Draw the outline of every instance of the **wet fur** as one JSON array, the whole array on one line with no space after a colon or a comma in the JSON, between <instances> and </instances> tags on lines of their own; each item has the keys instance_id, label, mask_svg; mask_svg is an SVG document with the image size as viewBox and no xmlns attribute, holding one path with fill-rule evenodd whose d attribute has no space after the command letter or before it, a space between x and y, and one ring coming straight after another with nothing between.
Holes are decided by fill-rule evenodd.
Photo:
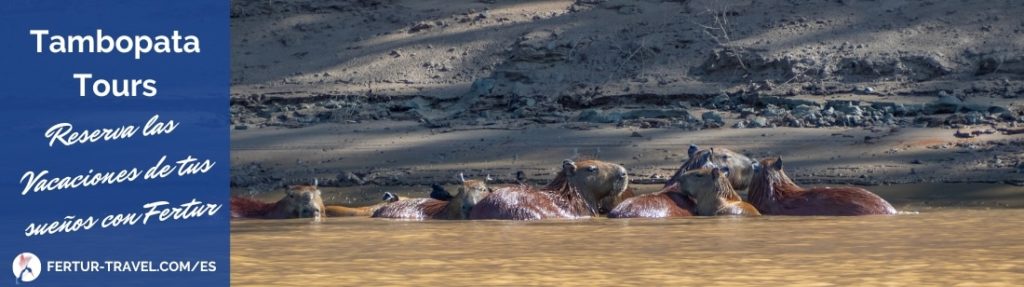
<instances>
[{"instance_id":1,"label":"wet fur","mask_svg":"<svg viewBox=\"0 0 1024 287\"><path fill-rule=\"evenodd\" d=\"M686 194L693 198L696 203L696 214L702 216L742 215L745 216L757 216L761 213L752 205L743 201L737 192L731 186L730 179L717 168L711 169L703 169L688 171L678 180L685 190ZM690 180L706 180L694 185L686 184ZM694 175L700 175L706 178L695 178Z\"/></svg>"},{"instance_id":2,"label":"wet fur","mask_svg":"<svg viewBox=\"0 0 1024 287\"><path fill-rule=\"evenodd\" d=\"M696 149L696 146L691 146L694 151L669 179L665 184L665 186L673 184L677 178L687 171L704 168L725 167L730 167L729 180L735 190L746 190L749 186L750 180L754 172L752 166L753 160L741 154L725 148Z\"/></svg>"},{"instance_id":3,"label":"wet fur","mask_svg":"<svg viewBox=\"0 0 1024 287\"><path fill-rule=\"evenodd\" d=\"M678 190L678 184L673 184L663 189L659 192L626 198L623 202L617 205L612 211L608 213L608 218L655 218L684 217L693 216L695 214L695 204L689 197Z\"/></svg>"},{"instance_id":4,"label":"wet fur","mask_svg":"<svg viewBox=\"0 0 1024 287\"><path fill-rule=\"evenodd\" d=\"M230 200L232 218L262 218L268 214L273 210L277 209L277 202L271 203L264 202L253 199L236 196L232 196Z\"/></svg>"},{"instance_id":5,"label":"wet fur","mask_svg":"<svg viewBox=\"0 0 1024 287\"><path fill-rule=\"evenodd\" d=\"M373 205L360 207L352 207L337 205L327 205L325 208L325 214L329 217L367 217L372 215L379 209L388 204L388 202L382 202Z\"/></svg>"},{"instance_id":6,"label":"wet fur","mask_svg":"<svg viewBox=\"0 0 1024 287\"><path fill-rule=\"evenodd\" d=\"M286 195L279 200L273 203L268 203L249 198L245 198L236 196L232 196L230 200L231 208L231 214L233 218L250 218L277 219L300 218L300 214L294 211L294 204L289 197L294 193L304 196L308 193L313 197L312 204L312 208L321 211L325 210L322 200L319 195L319 191L316 186L310 185L298 185L289 187Z\"/></svg>"},{"instance_id":7,"label":"wet fur","mask_svg":"<svg viewBox=\"0 0 1024 287\"><path fill-rule=\"evenodd\" d=\"M414 219L418 220L425 219L448 219L447 209L450 202L429 198L413 198L396 201L398 202L389 203L376 210L371 217L380 218L409 219Z\"/></svg>"},{"instance_id":8,"label":"wet fur","mask_svg":"<svg viewBox=\"0 0 1024 287\"><path fill-rule=\"evenodd\" d=\"M765 159L761 161L761 171L753 177L748 197L749 201L764 214L777 215L817 215L840 216L867 215L882 214L886 215L897 213L892 205L877 195L865 189L857 187L817 187L809 189L800 188L783 172L781 159Z\"/></svg>"},{"instance_id":9,"label":"wet fur","mask_svg":"<svg viewBox=\"0 0 1024 287\"><path fill-rule=\"evenodd\" d=\"M564 167L547 186L539 189L525 185L519 185L499 188L479 202L470 214L470 219L533 220L555 218L568 219L597 216L596 207L589 205L569 178Z\"/></svg>"},{"instance_id":10,"label":"wet fur","mask_svg":"<svg viewBox=\"0 0 1024 287\"><path fill-rule=\"evenodd\" d=\"M600 214L608 211L615 207L615 203L620 200L622 193L628 189L628 173L625 168L620 165L612 163L600 161L595 159L584 159L575 162L576 169L573 175L569 176L567 180L571 181L574 186L579 189L579 193L588 204L595 207ZM593 166L595 170L589 170Z\"/></svg>"},{"instance_id":11,"label":"wet fur","mask_svg":"<svg viewBox=\"0 0 1024 287\"><path fill-rule=\"evenodd\" d=\"M383 205L372 213L372 217L379 218L408 219L420 220L427 219L449 219L453 220L469 218L469 213L477 203L470 202L479 200L473 195L484 197L491 192L483 181L475 180L465 180L458 194L453 196L437 184L432 187L431 198L423 198L405 199Z\"/></svg>"},{"instance_id":12,"label":"wet fur","mask_svg":"<svg viewBox=\"0 0 1024 287\"><path fill-rule=\"evenodd\" d=\"M628 199L630 198L637 197L637 191L632 186L621 193L616 197L606 197L601 203L598 210L599 214L608 214L613 208L617 207Z\"/></svg>"}]
</instances>

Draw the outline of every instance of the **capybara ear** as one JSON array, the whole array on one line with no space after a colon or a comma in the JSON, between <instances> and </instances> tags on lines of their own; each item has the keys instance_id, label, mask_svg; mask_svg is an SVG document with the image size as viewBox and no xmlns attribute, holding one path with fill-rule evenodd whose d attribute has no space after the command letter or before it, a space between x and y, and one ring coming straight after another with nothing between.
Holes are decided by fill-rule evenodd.
<instances>
[{"instance_id":1,"label":"capybara ear","mask_svg":"<svg viewBox=\"0 0 1024 287\"><path fill-rule=\"evenodd\" d=\"M752 161L751 166L752 171L756 173L756 172L760 172L761 166L761 164L757 161Z\"/></svg>"},{"instance_id":2,"label":"capybara ear","mask_svg":"<svg viewBox=\"0 0 1024 287\"><path fill-rule=\"evenodd\" d=\"M692 158L697 151L699 150L698 146L694 144L690 144L688 150L688 157Z\"/></svg>"},{"instance_id":3,"label":"capybara ear","mask_svg":"<svg viewBox=\"0 0 1024 287\"><path fill-rule=\"evenodd\" d=\"M396 195L390 192L385 192L383 196L382 200L386 202L394 202L399 200L399 197Z\"/></svg>"},{"instance_id":4,"label":"capybara ear","mask_svg":"<svg viewBox=\"0 0 1024 287\"><path fill-rule=\"evenodd\" d=\"M567 160L564 160L562 165L563 171L566 175L574 175L577 169L575 162L569 159L565 159Z\"/></svg>"},{"instance_id":5,"label":"capybara ear","mask_svg":"<svg viewBox=\"0 0 1024 287\"><path fill-rule=\"evenodd\" d=\"M517 182L521 183L525 182L526 178L526 173L520 170L516 172L515 177Z\"/></svg>"},{"instance_id":6,"label":"capybara ear","mask_svg":"<svg viewBox=\"0 0 1024 287\"><path fill-rule=\"evenodd\" d=\"M445 201L447 201L453 198L453 196L446 190L441 186L437 184L433 184L432 186L432 190L430 194L430 197L434 199Z\"/></svg>"},{"instance_id":7,"label":"capybara ear","mask_svg":"<svg viewBox=\"0 0 1024 287\"><path fill-rule=\"evenodd\" d=\"M773 169L778 170L782 170L783 166L783 161L781 157L782 156L779 156L772 165Z\"/></svg>"},{"instance_id":8,"label":"capybara ear","mask_svg":"<svg viewBox=\"0 0 1024 287\"><path fill-rule=\"evenodd\" d=\"M711 172L712 176L715 178L721 177L723 174L723 172L721 168L713 168Z\"/></svg>"}]
</instances>

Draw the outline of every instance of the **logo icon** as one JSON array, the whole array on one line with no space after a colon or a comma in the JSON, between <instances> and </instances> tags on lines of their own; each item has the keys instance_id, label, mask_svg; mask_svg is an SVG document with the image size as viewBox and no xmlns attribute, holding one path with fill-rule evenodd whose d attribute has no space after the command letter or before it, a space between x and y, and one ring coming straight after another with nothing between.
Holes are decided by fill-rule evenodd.
<instances>
[{"instance_id":1,"label":"logo icon","mask_svg":"<svg viewBox=\"0 0 1024 287\"><path fill-rule=\"evenodd\" d=\"M19 284L23 282L32 282L41 274L41 263L39 258L34 253L24 252L15 257L12 265L14 274L16 278L16 284Z\"/></svg>"}]
</instances>

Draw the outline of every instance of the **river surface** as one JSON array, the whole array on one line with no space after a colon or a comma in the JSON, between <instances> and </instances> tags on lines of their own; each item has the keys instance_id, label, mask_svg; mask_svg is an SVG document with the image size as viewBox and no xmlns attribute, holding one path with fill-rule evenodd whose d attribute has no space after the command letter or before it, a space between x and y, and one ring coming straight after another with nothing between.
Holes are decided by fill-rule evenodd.
<instances>
[{"instance_id":1,"label":"river surface","mask_svg":"<svg viewBox=\"0 0 1024 287\"><path fill-rule=\"evenodd\" d=\"M629 285L655 286L672 285L790 285L813 286L831 285L904 286L927 285L1024 285L1024 209L923 208L918 212L894 216L826 217L699 218L651 220L597 218L582 220L527 222L493 221L408 221L362 218L329 218L317 223L311 220L236 220L232 222L232 286L407 286L574 285L590 286Z\"/></svg>"}]
</instances>

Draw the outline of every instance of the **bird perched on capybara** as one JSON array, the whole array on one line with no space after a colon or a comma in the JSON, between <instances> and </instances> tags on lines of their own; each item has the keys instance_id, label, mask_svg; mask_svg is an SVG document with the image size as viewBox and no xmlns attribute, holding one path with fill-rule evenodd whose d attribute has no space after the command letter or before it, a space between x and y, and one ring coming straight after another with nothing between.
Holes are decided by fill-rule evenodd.
<instances>
[{"instance_id":1,"label":"bird perched on capybara","mask_svg":"<svg viewBox=\"0 0 1024 287\"><path fill-rule=\"evenodd\" d=\"M315 183L311 185L307 184L290 186L286 189L284 197L274 203L268 203L248 198L233 196L230 201L232 217L237 218L287 219L290 218L321 218L324 214L324 206L320 191Z\"/></svg>"},{"instance_id":2,"label":"bird perched on capybara","mask_svg":"<svg viewBox=\"0 0 1024 287\"><path fill-rule=\"evenodd\" d=\"M452 195L440 185L434 184L429 198L416 198L399 200L382 206L373 213L372 217L379 218L414 219L467 219L471 211L477 203L491 192L484 181L476 180L466 180L461 173L459 179L461 183L457 194Z\"/></svg>"},{"instance_id":3,"label":"bird perched on capybara","mask_svg":"<svg viewBox=\"0 0 1024 287\"><path fill-rule=\"evenodd\" d=\"M633 197L629 197L624 200L608 213L608 218L657 218L680 217L686 217L695 215L695 204L691 198L679 190L679 183L674 183L655 193L645 194Z\"/></svg>"},{"instance_id":4,"label":"bird perched on capybara","mask_svg":"<svg viewBox=\"0 0 1024 287\"><path fill-rule=\"evenodd\" d=\"M683 163L666 183L665 187L675 183L677 178L687 171L703 168L712 168L716 167L723 168L727 167L730 171L728 177L733 188L737 190L746 190L749 186L750 180L755 171L759 169L759 164L755 161L744 155L725 148L719 148L699 149L698 146L691 144L688 149L688 159Z\"/></svg>"},{"instance_id":5,"label":"bird perched on capybara","mask_svg":"<svg viewBox=\"0 0 1024 287\"><path fill-rule=\"evenodd\" d=\"M576 218L596 216L601 203L608 197L617 197L627 188L628 180L625 169L618 165L594 160L582 161L578 164L571 160L565 160L562 165L562 169L549 184L541 188L536 188L522 184L497 189L478 203L470 215L470 219L495 219L528 220L554 218Z\"/></svg>"},{"instance_id":6,"label":"bird perched on capybara","mask_svg":"<svg viewBox=\"0 0 1024 287\"><path fill-rule=\"evenodd\" d=\"M738 193L732 188L728 175L728 168L714 168L704 168L685 172L677 180L681 190L696 202L696 215L705 216L737 215L748 216L757 216L761 213L752 205L742 200Z\"/></svg>"},{"instance_id":7,"label":"bird perched on capybara","mask_svg":"<svg viewBox=\"0 0 1024 287\"><path fill-rule=\"evenodd\" d=\"M748 194L748 200L762 213L768 215L858 215L895 214L896 210L891 204L877 195L865 189L857 187L815 187L807 189L798 186L783 172L783 164L782 157L774 159L765 159L761 161L761 170L753 177Z\"/></svg>"}]
</instances>

